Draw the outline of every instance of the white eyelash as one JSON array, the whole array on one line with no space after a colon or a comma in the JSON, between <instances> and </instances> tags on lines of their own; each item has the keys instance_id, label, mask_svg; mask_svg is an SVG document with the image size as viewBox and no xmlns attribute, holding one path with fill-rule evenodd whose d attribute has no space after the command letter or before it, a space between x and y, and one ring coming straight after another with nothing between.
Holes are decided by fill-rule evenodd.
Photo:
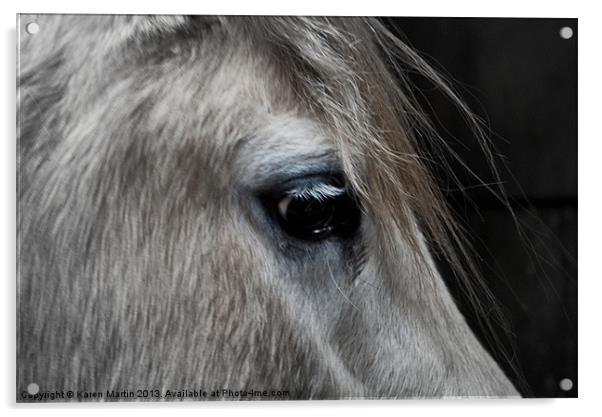
<instances>
[{"instance_id":1,"label":"white eyelash","mask_svg":"<svg viewBox=\"0 0 602 417\"><path fill-rule=\"evenodd\" d=\"M311 184L299 189L291 190L287 195L291 197L305 199L314 199L318 201L323 201L332 198L340 196L345 194L345 189L328 184L324 183L320 183L316 184Z\"/></svg>"}]
</instances>

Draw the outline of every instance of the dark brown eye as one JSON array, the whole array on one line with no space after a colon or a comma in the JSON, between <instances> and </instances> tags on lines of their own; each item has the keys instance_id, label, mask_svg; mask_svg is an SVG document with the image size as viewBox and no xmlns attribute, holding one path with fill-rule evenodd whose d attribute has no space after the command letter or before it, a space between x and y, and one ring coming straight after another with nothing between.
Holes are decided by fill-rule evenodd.
<instances>
[{"instance_id":1,"label":"dark brown eye","mask_svg":"<svg viewBox=\"0 0 602 417\"><path fill-rule=\"evenodd\" d=\"M360 212L353 200L344 189L327 184L320 183L296 190L292 190L278 200L276 205L277 217L282 229L295 238L306 240L322 240L334 235L342 237L346 237L355 232L359 224Z\"/></svg>"}]
</instances>

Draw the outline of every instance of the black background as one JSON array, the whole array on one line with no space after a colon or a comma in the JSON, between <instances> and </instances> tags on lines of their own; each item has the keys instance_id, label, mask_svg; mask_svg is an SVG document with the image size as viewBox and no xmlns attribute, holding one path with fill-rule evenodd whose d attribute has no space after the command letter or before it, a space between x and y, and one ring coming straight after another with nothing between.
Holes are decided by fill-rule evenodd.
<instances>
[{"instance_id":1,"label":"black background","mask_svg":"<svg viewBox=\"0 0 602 417\"><path fill-rule=\"evenodd\" d=\"M479 265L488 286L494 294L511 329L495 326L504 343L488 342L452 276L445 277L449 286L472 327L524 395L530 397L577 397L577 19L443 18L385 18L384 23L415 49L433 66L449 78L473 111L488 124L495 149L501 155L497 164L519 226L515 223L509 210L457 165L456 173L462 180L463 192L448 190L447 195L458 218L469 230L480 258ZM437 89L414 76L427 111L440 132L474 171L487 183L494 180L485 158L461 116ZM566 26L572 27L573 37L567 40L560 37L560 29ZM558 384L564 377L572 380L573 388L567 392ZM443 187L450 183L438 173ZM504 350L512 359L508 360L501 354Z\"/></svg>"}]
</instances>

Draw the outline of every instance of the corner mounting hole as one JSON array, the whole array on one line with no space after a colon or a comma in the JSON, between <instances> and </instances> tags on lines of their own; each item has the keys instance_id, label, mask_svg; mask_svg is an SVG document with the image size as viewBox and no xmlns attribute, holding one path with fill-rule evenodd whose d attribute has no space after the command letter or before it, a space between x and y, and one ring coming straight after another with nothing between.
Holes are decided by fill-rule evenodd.
<instances>
[{"instance_id":1,"label":"corner mounting hole","mask_svg":"<svg viewBox=\"0 0 602 417\"><path fill-rule=\"evenodd\" d=\"M27 33L34 35L34 34L38 33L40 28L38 23L36 22L32 22L26 25L26 29Z\"/></svg>"},{"instance_id":2,"label":"corner mounting hole","mask_svg":"<svg viewBox=\"0 0 602 417\"><path fill-rule=\"evenodd\" d=\"M573 36L573 31L571 27L565 26L566 27L562 27L559 32L561 38L566 39L571 39Z\"/></svg>"},{"instance_id":3,"label":"corner mounting hole","mask_svg":"<svg viewBox=\"0 0 602 417\"><path fill-rule=\"evenodd\" d=\"M572 380L568 378L563 378L559 383L560 388L564 391L570 391L573 387L573 382Z\"/></svg>"},{"instance_id":4,"label":"corner mounting hole","mask_svg":"<svg viewBox=\"0 0 602 417\"><path fill-rule=\"evenodd\" d=\"M34 395L38 393L39 392L39 388L38 384L34 383L30 383L27 387L27 392L32 395Z\"/></svg>"}]
</instances>

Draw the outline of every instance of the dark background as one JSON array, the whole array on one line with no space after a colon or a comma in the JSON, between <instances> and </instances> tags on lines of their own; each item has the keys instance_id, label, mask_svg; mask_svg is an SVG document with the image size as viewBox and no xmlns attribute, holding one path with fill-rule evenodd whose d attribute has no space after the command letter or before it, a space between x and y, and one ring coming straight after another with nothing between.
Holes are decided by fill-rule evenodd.
<instances>
[{"instance_id":1,"label":"dark background","mask_svg":"<svg viewBox=\"0 0 602 417\"><path fill-rule=\"evenodd\" d=\"M493 324L503 343L489 342L453 278L446 277L449 286L472 327L525 397L577 397L577 19L455 18L385 18L385 23L450 80L475 113L488 124L495 149L501 155L497 164L518 223L514 221L510 211L456 164L456 173L462 180L463 192L449 190L447 195L458 218L469 230L480 259L479 267L511 328ZM480 177L487 183L495 180L474 137L453 105L433 86L414 76L423 104L441 134ZM560 29L566 26L572 27L573 37L567 40L560 36ZM568 377L574 384L568 392L560 387L560 381ZM438 175L444 187L450 182ZM506 352L511 361L501 353Z\"/></svg>"}]
</instances>

